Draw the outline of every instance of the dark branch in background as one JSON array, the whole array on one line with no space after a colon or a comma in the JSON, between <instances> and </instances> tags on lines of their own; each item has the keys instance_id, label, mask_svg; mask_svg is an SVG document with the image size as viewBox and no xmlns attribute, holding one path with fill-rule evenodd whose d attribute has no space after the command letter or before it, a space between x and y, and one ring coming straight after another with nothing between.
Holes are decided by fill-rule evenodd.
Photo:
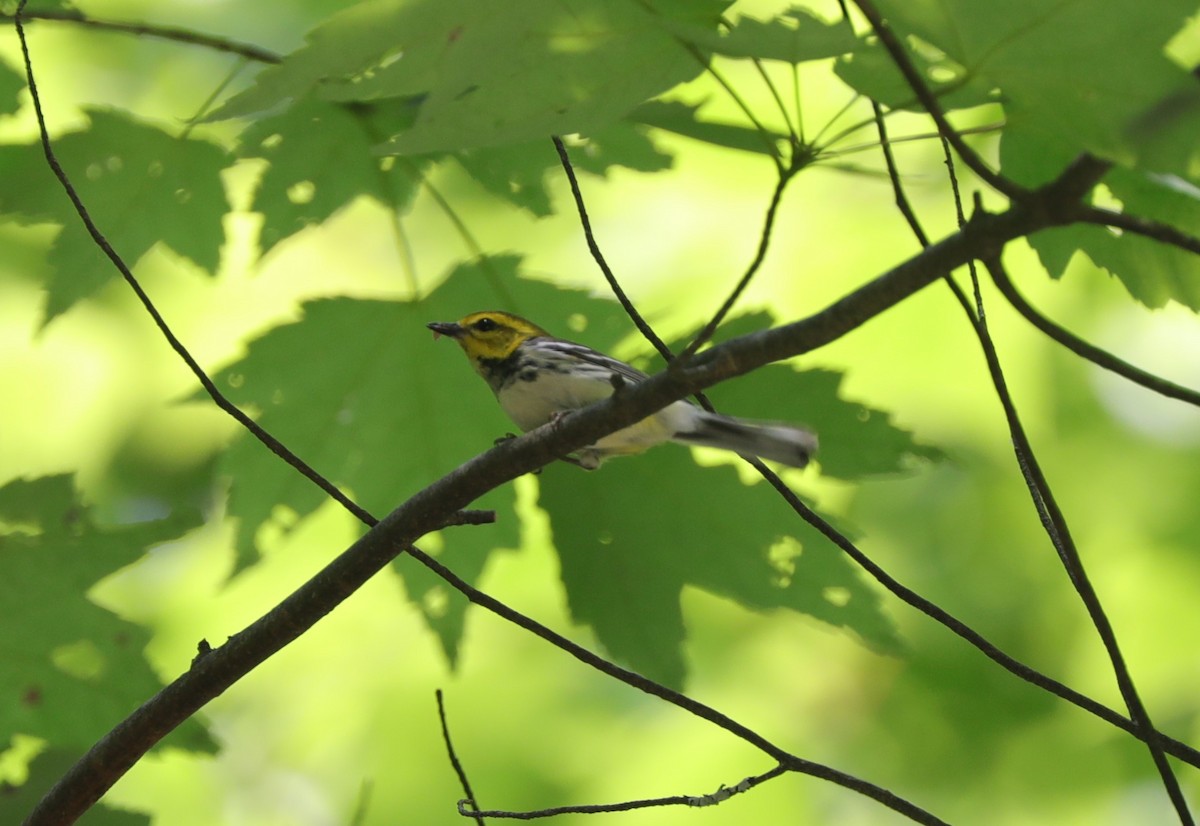
<instances>
[{"instance_id":1,"label":"dark branch in background","mask_svg":"<svg viewBox=\"0 0 1200 826\"><path fill-rule=\"evenodd\" d=\"M994 348L985 348L988 366L1004 409L1021 469L1044 526L1069 575L1110 658L1121 695L1146 744L1181 823L1190 826L1193 822L1187 803L1172 769L1163 752L1163 737L1155 728L1139 695L1116 638L1115 631L1087 574L1063 514L1037 461L1008 392ZM984 258L989 271L996 269L996 257Z\"/></svg>"},{"instance_id":2,"label":"dark branch in background","mask_svg":"<svg viewBox=\"0 0 1200 826\"><path fill-rule=\"evenodd\" d=\"M1032 668L1004 652L964 622L901 583L859 549L856 545L803 502L779 476L758 459L746 459L798 514L850 557L882 586L899 599L947 628L1014 675L1067 701L1134 736L1142 736L1134 722L1104 705ZM560 158L572 189L588 248L622 306L645 337L671 362L675 357L642 316L625 293L608 264L595 238L574 170L566 150L561 148ZM928 247L927 238L916 217L900 184L886 130L881 120L878 124L883 151L887 160L898 206L908 219L923 247ZM1169 739L1168 746L1172 754L1200 768L1200 752L1179 741ZM947 274L946 280L968 313L971 308L961 290ZM704 394L696 394L698 401L710 412L716 411Z\"/></svg>"},{"instance_id":3,"label":"dark branch in background","mask_svg":"<svg viewBox=\"0 0 1200 826\"><path fill-rule=\"evenodd\" d=\"M566 814L592 814L621 812L649 808L672 806L704 807L718 804L738 794L743 793L764 782L784 774L788 770L781 765L762 774L744 779L733 787L722 786L714 793L696 796L683 795L627 801L618 803L554 807L540 810L523 812L499 810L488 810L479 813L499 819L534 820ZM465 810L460 803L460 814L469 815L471 810Z\"/></svg>"},{"instance_id":4,"label":"dark branch in background","mask_svg":"<svg viewBox=\"0 0 1200 826\"><path fill-rule=\"evenodd\" d=\"M475 795L472 789L467 775L457 755L453 745L445 712L443 691L438 688L435 693L441 730L447 753L453 769L458 778L463 791L466 796L459 804L459 812L465 816L472 817L479 826L485 826L484 816L479 812Z\"/></svg>"},{"instance_id":5,"label":"dark branch in background","mask_svg":"<svg viewBox=\"0 0 1200 826\"><path fill-rule=\"evenodd\" d=\"M1066 521L1042 472L1007 385L996 348L988 327L978 275L973 260L968 262L976 303L976 314L967 313L981 345L997 395L1002 405L1019 465L1044 526L1108 654L1120 692L1132 719L1149 751L1162 783L1183 826L1191 826L1194 822L1176 776L1163 751L1162 736L1154 727L1120 649L1116 635L1098 594L1091 583ZM952 155L946 144L945 157L959 225L964 225L966 221ZM1001 256L997 255L985 257L985 264L991 269L996 268Z\"/></svg>"},{"instance_id":6,"label":"dark branch in background","mask_svg":"<svg viewBox=\"0 0 1200 826\"><path fill-rule=\"evenodd\" d=\"M1049 337L1077 355L1152 391L1200 407L1200 392L1174 383L1166 379L1137 367L1100 348L1088 343L1044 316L1028 303L1013 283L1006 269L1000 261L994 261L988 270L997 288L1012 307L1034 326Z\"/></svg>"},{"instance_id":7,"label":"dark branch in background","mask_svg":"<svg viewBox=\"0 0 1200 826\"><path fill-rule=\"evenodd\" d=\"M933 119L939 131L952 145L969 168L982 180L998 191L1015 200L1028 195L1028 191L993 170L965 141L949 122L937 98L926 84L924 79L909 58L906 50L871 0L854 0L855 4L870 23L875 33L921 104Z\"/></svg>"},{"instance_id":8,"label":"dark branch in background","mask_svg":"<svg viewBox=\"0 0 1200 826\"><path fill-rule=\"evenodd\" d=\"M985 350L989 370L1002 404L1020 467L1044 526L1110 658L1119 689L1133 720L1140 732L1139 736L1146 744L1181 823L1190 826L1193 822L1186 801L1164 753L1162 735L1155 729L1137 691L1112 627L1097 593L1089 579L1064 517L1050 489L1012 402L994 347L988 346ZM991 271L995 257L986 257L985 263ZM980 326L986 336L986 327Z\"/></svg>"},{"instance_id":9,"label":"dark branch in background","mask_svg":"<svg viewBox=\"0 0 1200 826\"><path fill-rule=\"evenodd\" d=\"M1109 654L1122 695L1129 710L1134 734L1146 743L1164 786L1183 824L1190 826L1192 821L1178 781L1164 755L1162 736L1153 726L1142 704L1117 644L1116 638L1099 599L1087 578L1080 558L1075 550L1061 512L1054 517L1048 504L1053 502L1052 494L1038 466L1007 387L994 344L989 332L974 260L969 265L976 303L974 311L958 286L948 274L945 279L963 308L981 345L997 394L1002 404L1022 472L1046 529ZM873 104L883 152L897 203L923 247L928 247L928 240L905 195L878 105ZM967 223L948 139L943 138L945 161L960 227ZM990 268L999 266L999 255L988 258Z\"/></svg>"},{"instance_id":10,"label":"dark branch in background","mask_svg":"<svg viewBox=\"0 0 1200 826\"><path fill-rule=\"evenodd\" d=\"M96 19L85 15L81 12L69 9L50 9L28 12L24 8L26 2L22 2L16 14L11 15L0 13L0 20L10 20L16 22L37 20L67 22L93 29L149 37L198 46L225 53L237 55L253 61L274 64L280 63L283 59L280 55L255 45L175 27Z\"/></svg>"},{"instance_id":11,"label":"dark branch in background","mask_svg":"<svg viewBox=\"0 0 1200 826\"><path fill-rule=\"evenodd\" d=\"M786 187L798 172L807 165L811 159L801 146L792 144L788 164L780 167L777 181L770 200L765 217L758 247L752 260L745 272L719 309L681 353L681 357L686 358L697 352L699 348L709 341L720 324L726 317L736 301L748 286L761 267L766 256L779 205Z\"/></svg>"}]
</instances>

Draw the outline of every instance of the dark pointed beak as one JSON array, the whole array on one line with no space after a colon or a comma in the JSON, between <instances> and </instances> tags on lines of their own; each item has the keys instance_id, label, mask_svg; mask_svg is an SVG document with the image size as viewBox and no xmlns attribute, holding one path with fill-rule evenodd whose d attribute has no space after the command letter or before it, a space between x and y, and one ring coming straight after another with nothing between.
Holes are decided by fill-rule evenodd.
<instances>
[{"instance_id":1,"label":"dark pointed beak","mask_svg":"<svg viewBox=\"0 0 1200 826\"><path fill-rule=\"evenodd\" d=\"M464 330L458 323L452 322L432 322L427 324L428 328L433 331L435 341L440 335L445 335L457 339L463 334Z\"/></svg>"}]
</instances>

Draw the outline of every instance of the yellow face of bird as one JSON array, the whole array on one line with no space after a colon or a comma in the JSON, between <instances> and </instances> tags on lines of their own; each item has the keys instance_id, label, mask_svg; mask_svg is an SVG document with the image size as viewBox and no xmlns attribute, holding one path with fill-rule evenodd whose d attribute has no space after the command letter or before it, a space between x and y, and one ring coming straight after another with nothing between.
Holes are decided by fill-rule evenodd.
<instances>
[{"instance_id":1,"label":"yellow face of bird","mask_svg":"<svg viewBox=\"0 0 1200 826\"><path fill-rule=\"evenodd\" d=\"M434 322L427 325L436 335L445 335L455 339L478 369L480 360L497 361L508 358L522 342L532 337L548 335L545 330L522 318L502 311L481 311L465 316L457 322Z\"/></svg>"}]
</instances>

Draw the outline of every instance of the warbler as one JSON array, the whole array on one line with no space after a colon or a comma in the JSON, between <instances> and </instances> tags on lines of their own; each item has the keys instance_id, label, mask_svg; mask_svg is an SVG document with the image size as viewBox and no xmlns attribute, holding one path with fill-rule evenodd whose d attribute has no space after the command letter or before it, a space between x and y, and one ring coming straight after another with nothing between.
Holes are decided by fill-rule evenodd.
<instances>
[{"instance_id":1,"label":"warbler","mask_svg":"<svg viewBox=\"0 0 1200 826\"><path fill-rule=\"evenodd\" d=\"M647 375L625 363L583 345L555 337L530 321L503 311L475 312L455 322L431 322L426 326L433 331L435 340L442 335L456 339L475 369L490 386L504 412L525 432L610 396L622 382L633 385L646 379ZM804 467L819 444L814 432L792 425L745 420L706 411L683 399L634 424L605 437L577 452L573 462L590 471L612 456L640 453L653 446L667 441L718 448L780 462L795 467Z\"/></svg>"}]
</instances>

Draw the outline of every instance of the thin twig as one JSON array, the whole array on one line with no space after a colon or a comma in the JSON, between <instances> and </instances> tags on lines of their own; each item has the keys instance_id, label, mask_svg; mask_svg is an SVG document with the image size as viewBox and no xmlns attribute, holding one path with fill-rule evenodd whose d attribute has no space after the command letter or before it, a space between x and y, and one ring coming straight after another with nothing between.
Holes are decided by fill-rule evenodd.
<instances>
[{"instance_id":1,"label":"thin twig","mask_svg":"<svg viewBox=\"0 0 1200 826\"><path fill-rule=\"evenodd\" d=\"M398 163L402 164L409 176L423 187L450 222L464 244L478 263L491 288L499 299L507 307L518 309L518 304L491 262L479 240L458 212L436 185L425 175L414 161L404 156L394 156Z\"/></svg>"},{"instance_id":2,"label":"thin twig","mask_svg":"<svg viewBox=\"0 0 1200 826\"><path fill-rule=\"evenodd\" d=\"M889 179L892 185L894 202L917 239L922 248L928 248L930 242L919 221L903 187L892 148L893 141L889 137L882 107L872 99L871 104L878 137L878 145L882 152Z\"/></svg>"},{"instance_id":3,"label":"thin twig","mask_svg":"<svg viewBox=\"0 0 1200 826\"><path fill-rule=\"evenodd\" d=\"M487 810L479 813L499 819L534 820L566 814L592 814L631 811L640 809L673 806L704 807L716 805L773 778L783 775L788 771L786 767L779 765L765 773L744 779L733 787L721 786L716 792L697 796L678 795L666 797L633 800L610 804L598 804L555 807L532 811ZM472 814L460 802L459 814L467 815Z\"/></svg>"},{"instance_id":4,"label":"thin twig","mask_svg":"<svg viewBox=\"0 0 1200 826\"><path fill-rule=\"evenodd\" d=\"M659 354L669 363L674 357L670 349L654 331L629 299L603 255L595 238L590 219L573 165L561 137L555 136L552 140L569 184L590 253L600 268L615 297L639 331L654 347Z\"/></svg>"},{"instance_id":5,"label":"thin twig","mask_svg":"<svg viewBox=\"0 0 1200 826\"><path fill-rule=\"evenodd\" d=\"M697 334L680 355L681 358L688 358L697 352L703 345L709 341L758 271L765 260L776 219L778 209L787 186L794 177L807 163L810 157L797 146L793 145L788 165L781 168L765 216L758 247L746 270L726 299L710 320Z\"/></svg>"},{"instance_id":6,"label":"thin twig","mask_svg":"<svg viewBox=\"0 0 1200 826\"><path fill-rule=\"evenodd\" d=\"M459 813L473 818L479 826L485 826L484 813L480 812L475 795L472 789L467 775L457 755L453 745L445 712L443 691L439 688L435 693L439 720L444 742L451 765L457 776L466 798L458 803Z\"/></svg>"},{"instance_id":7,"label":"thin twig","mask_svg":"<svg viewBox=\"0 0 1200 826\"><path fill-rule=\"evenodd\" d=\"M768 149L768 154L781 172L784 167L778 146L772 138L772 134L757 117L753 110L727 80L715 69L711 60L706 58L702 52L691 42L675 37L676 41L697 60L704 69L718 84L734 102L754 127Z\"/></svg>"},{"instance_id":8,"label":"thin twig","mask_svg":"<svg viewBox=\"0 0 1200 826\"><path fill-rule=\"evenodd\" d=\"M760 58L754 57L752 63L771 95L776 105L788 131L790 142L794 145L802 143L803 126L801 122L799 128L793 125L787 107ZM798 106L797 119L801 119Z\"/></svg>"},{"instance_id":9,"label":"thin twig","mask_svg":"<svg viewBox=\"0 0 1200 826\"><path fill-rule=\"evenodd\" d=\"M261 47L217 36L209 35L178 27L97 19L71 9L49 9L34 11L25 11L23 1L15 15L0 13L0 20L24 21L41 20L73 23L92 29L149 37L199 46L218 51L241 56L257 62L275 64L282 62L282 56Z\"/></svg>"},{"instance_id":10,"label":"thin twig","mask_svg":"<svg viewBox=\"0 0 1200 826\"><path fill-rule=\"evenodd\" d=\"M1192 254L1200 255L1200 238L1196 237L1165 223L1123 212L1119 212L1082 204L1076 209L1075 218L1080 221L1116 229L1150 238L1167 245L1176 247Z\"/></svg>"},{"instance_id":11,"label":"thin twig","mask_svg":"<svg viewBox=\"0 0 1200 826\"><path fill-rule=\"evenodd\" d=\"M1178 385L1160 376L1141 369L1098 347L1080 338L1040 313L1020 294L1002 262L996 260L988 269L994 283L1010 305L1035 327L1072 352L1106 370L1110 371L1163 396L1176 399L1200 407L1200 391Z\"/></svg>"}]
</instances>

